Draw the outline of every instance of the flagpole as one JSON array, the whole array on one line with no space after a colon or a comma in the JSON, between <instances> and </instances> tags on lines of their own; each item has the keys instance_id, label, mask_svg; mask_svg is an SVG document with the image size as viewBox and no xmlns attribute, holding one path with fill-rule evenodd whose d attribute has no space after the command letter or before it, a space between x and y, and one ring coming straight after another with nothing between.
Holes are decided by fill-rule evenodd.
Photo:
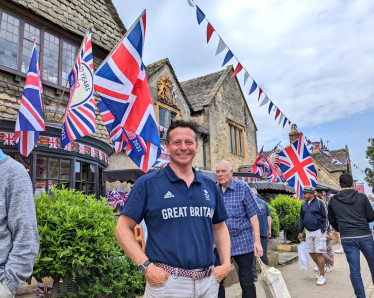
<instances>
[{"instance_id":1,"label":"flagpole","mask_svg":"<svg viewBox=\"0 0 374 298\"><path fill-rule=\"evenodd\" d=\"M138 21L142 16L145 13L146 9L143 10L143 11L137 19L130 28L130 29L126 31L126 32L122 37L112 49L110 52L102 62L98 68L97 69L95 73L99 70L106 61L108 57L110 57L112 53L116 50L118 46L123 40L127 35L133 28Z\"/></svg>"},{"instance_id":2,"label":"flagpole","mask_svg":"<svg viewBox=\"0 0 374 298\"><path fill-rule=\"evenodd\" d=\"M59 107L62 99L64 95L67 85L69 81L69 79L67 78L63 91L60 97L54 114L52 118L52 120L55 120L56 114ZM73 64L73 68L74 67L77 61L80 54L80 52L83 46L84 38L79 49L77 53L76 59L75 60ZM84 37L86 36L88 32L91 27L91 24L86 31Z\"/></svg>"}]
</instances>

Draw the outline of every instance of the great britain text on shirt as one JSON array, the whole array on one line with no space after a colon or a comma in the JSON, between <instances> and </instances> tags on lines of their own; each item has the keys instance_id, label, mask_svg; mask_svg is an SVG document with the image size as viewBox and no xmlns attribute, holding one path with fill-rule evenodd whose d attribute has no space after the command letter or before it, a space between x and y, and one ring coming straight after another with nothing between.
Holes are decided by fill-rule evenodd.
<instances>
[{"instance_id":1,"label":"great britain text on shirt","mask_svg":"<svg viewBox=\"0 0 374 298\"><path fill-rule=\"evenodd\" d=\"M196 207L190 206L188 209L188 205L184 207L178 207L162 209L162 215L164 220L171 219L171 218L188 217L186 216L195 217L206 217L213 218L214 213L214 209L213 208L203 207ZM188 210L190 212L187 214Z\"/></svg>"}]
</instances>

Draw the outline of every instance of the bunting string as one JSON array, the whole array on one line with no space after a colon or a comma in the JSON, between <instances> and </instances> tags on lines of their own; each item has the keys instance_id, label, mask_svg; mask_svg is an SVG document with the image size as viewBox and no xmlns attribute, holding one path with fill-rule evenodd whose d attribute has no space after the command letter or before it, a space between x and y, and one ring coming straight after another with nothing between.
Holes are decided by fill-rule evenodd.
<instances>
[{"instance_id":1,"label":"bunting string","mask_svg":"<svg viewBox=\"0 0 374 298\"><path fill-rule=\"evenodd\" d=\"M250 95L258 89L259 90L258 99L259 103L262 94L264 98L261 102L260 107L270 102L269 105L269 115L271 114L273 106L275 113L275 121L279 116L278 126L282 123L283 129L287 123L291 126L291 121L285 115L273 102L263 90L249 73L243 66L238 59L227 45L222 38L214 28L211 23L207 18L205 14L197 4L192 0L187 0L190 7L196 7L196 16L199 26L205 19L207 22L207 42L208 44L214 32L216 33L219 38L217 49L215 55L216 56L222 52L227 48L227 52L223 62L222 67L228 63L234 57L238 62L233 74L232 78L236 76L244 69L244 84L245 86L249 77L253 81L248 95Z\"/></svg>"}]
</instances>

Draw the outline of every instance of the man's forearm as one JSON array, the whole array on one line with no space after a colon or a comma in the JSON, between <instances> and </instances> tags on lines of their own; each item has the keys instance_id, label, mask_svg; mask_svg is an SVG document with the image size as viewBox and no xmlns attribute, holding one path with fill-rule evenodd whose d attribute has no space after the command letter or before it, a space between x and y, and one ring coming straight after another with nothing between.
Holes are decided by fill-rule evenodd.
<instances>
[{"instance_id":1,"label":"man's forearm","mask_svg":"<svg viewBox=\"0 0 374 298\"><path fill-rule=\"evenodd\" d=\"M267 217L268 225L268 234L271 234L271 227L272 223L271 218L270 216Z\"/></svg>"},{"instance_id":2,"label":"man's forearm","mask_svg":"<svg viewBox=\"0 0 374 298\"><path fill-rule=\"evenodd\" d=\"M252 226L254 234L255 240L256 241L261 241L259 228L259 224L257 215L255 215L250 218L250 219Z\"/></svg>"},{"instance_id":3,"label":"man's forearm","mask_svg":"<svg viewBox=\"0 0 374 298\"><path fill-rule=\"evenodd\" d=\"M221 263L222 266L231 266L231 248L230 237L229 232L225 223L223 221L222 223L213 225L214 237L215 243L217 248Z\"/></svg>"},{"instance_id":4,"label":"man's forearm","mask_svg":"<svg viewBox=\"0 0 374 298\"><path fill-rule=\"evenodd\" d=\"M128 257L132 260L138 265L142 264L149 259L148 258L141 248L139 244L136 240L134 235L133 230L132 224L128 224L129 218L125 219L125 217L121 215L116 228L116 236L119 243L122 248Z\"/></svg>"}]
</instances>

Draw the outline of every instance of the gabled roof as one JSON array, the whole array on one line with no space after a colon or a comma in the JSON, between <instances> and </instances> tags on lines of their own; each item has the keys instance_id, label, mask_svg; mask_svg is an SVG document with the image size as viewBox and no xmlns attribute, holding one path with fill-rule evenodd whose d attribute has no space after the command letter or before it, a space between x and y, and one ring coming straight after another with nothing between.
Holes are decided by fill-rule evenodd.
<instances>
[{"instance_id":1,"label":"gabled roof","mask_svg":"<svg viewBox=\"0 0 374 298\"><path fill-rule=\"evenodd\" d=\"M212 99L215 95L221 85L227 74L232 68L232 66L228 66L226 69L207 75L182 82L181 84L192 106L193 112L202 111L204 106L209 105Z\"/></svg>"},{"instance_id":2,"label":"gabled roof","mask_svg":"<svg viewBox=\"0 0 374 298\"><path fill-rule=\"evenodd\" d=\"M69 31L82 36L86 33L87 28L92 23L93 29L92 39L94 43L109 51L113 48L122 36L126 33L126 29L121 20L111 0L92 0L88 1L84 0L51 0L47 1L43 0L34 0L30 1L18 0L7 0L24 7L32 12Z\"/></svg>"},{"instance_id":3,"label":"gabled roof","mask_svg":"<svg viewBox=\"0 0 374 298\"><path fill-rule=\"evenodd\" d=\"M335 172L346 171L347 169L347 165L339 165L332 163L330 159L326 156L320 153L321 152L317 152L311 154L312 159L314 160L323 167L330 173ZM343 148L344 149L333 150L329 151L331 155L332 156L340 161L345 161L349 156L348 150Z\"/></svg>"},{"instance_id":4,"label":"gabled roof","mask_svg":"<svg viewBox=\"0 0 374 298\"><path fill-rule=\"evenodd\" d=\"M146 74L146 75L148 79L148 82L151 77L157 73L166 65L167 65L171 72L174 78L174 80L177 85L179 90L182 94L188 106L193 111L193 107L189 101L188 97L186 95L184 90L181 85L168 58L166 58L161 60L145 66Z\"/></svg>"}]
</instances>

